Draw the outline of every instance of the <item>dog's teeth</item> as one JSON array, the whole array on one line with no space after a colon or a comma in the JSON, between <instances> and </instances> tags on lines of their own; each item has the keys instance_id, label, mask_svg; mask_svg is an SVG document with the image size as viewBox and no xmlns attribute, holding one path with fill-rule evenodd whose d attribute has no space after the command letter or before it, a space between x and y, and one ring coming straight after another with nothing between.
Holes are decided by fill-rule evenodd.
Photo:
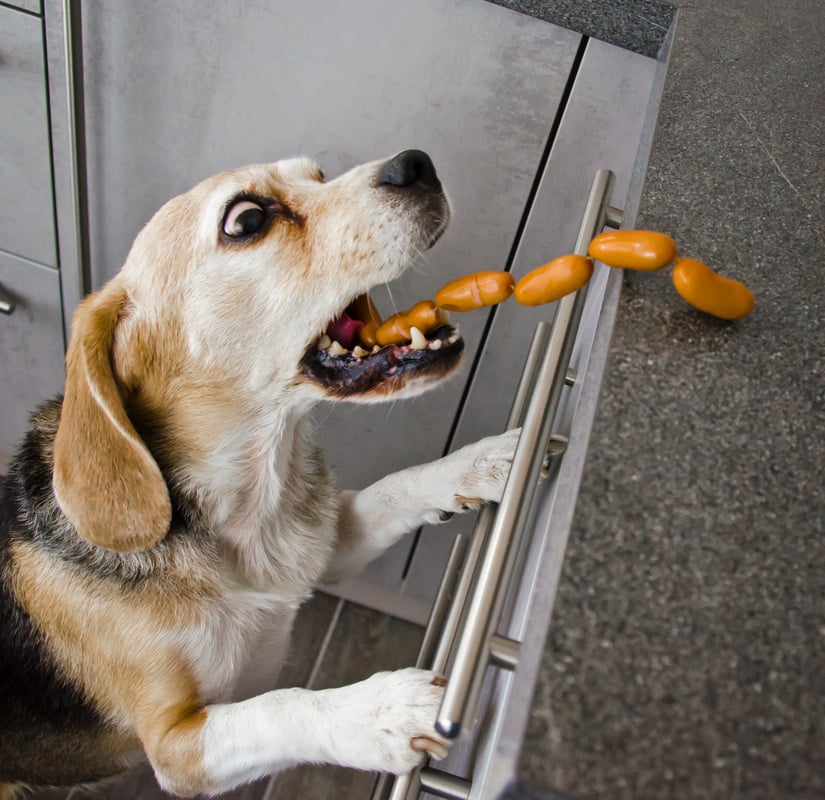
<instances>
[{"instance_id":1,"label":"dog's teeth","mask_svg":"<svg viewBox=\"0 0 825 800\"><path fill-rule=\"evenodd\" d=\"M434 339L428 343L428 349L435 351L441 349L442 345L442 341L439 339Z\"/></svg>"},{"instance_id":2,"label":"dog's teeth","mask_svg":"<svg viewBox=\"0 0 825 800\"><path fill-rule=\"evenodd\" d=\"M347 354L348 352L339 342L334 340L329 347L329 351L331 355L336 356L342 356Z\"/></svg>"},{"instance_id":3,"label":"dog's teeth","mask_svg":"<svg viewBox=\"0 0 825 800\"><path fill-rule=\"evenodd\" d=\"M423 333L416 327L412 326L410 330L411 340L410 349L415 350L422 350L427 348L427 340Z\"/></svg>"},{"instance_id":4,"label":"dog's teeth","mask_svg":"<svg viewBox=\"0 0 825 800\"><path fill-rule=\"evenodd\" d=\"M454 333L446 340L447 344L452 344L456 342L458 340L459 336L458 332L457 331Z\"/></svg>"},{"instance_id":5,"label":"dog's teeth","mask_svg":"<svg viewBox=\"0 0 825 800\"><path fill-rule=\"evenodd\" d=\"M332 342L329 336L325 332L319 339L317 345L317 349L322 350L329 348Z\"/></svg>"},{"instance_id":6,"label":"dog's teeth","mask_svg":"<svg viewBox=\"0 0 825 800\"><path fill-rule=\"evenodd\" d=\"M360 358L368 355L368 351L363 348L359 345L355 345L352 352L355 357Z\"/></svg>"},{"instance_id":7,"label":"dog's teeth","mask_svg":"<svg viewBox=\"0 0 825 800\"><path fill-rule=\"evenodd\" d=\"M379 352L381 348L380 348L378 344L374 345L371 351L371 354L375 354Z\"/></svg>"}]
</instances>

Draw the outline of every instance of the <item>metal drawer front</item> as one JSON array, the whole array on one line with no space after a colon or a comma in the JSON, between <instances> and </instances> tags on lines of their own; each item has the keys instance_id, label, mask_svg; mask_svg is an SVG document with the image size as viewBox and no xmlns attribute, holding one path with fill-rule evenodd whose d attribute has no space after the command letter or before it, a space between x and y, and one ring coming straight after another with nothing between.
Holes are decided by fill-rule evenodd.
<instances>
[{"instance_id":1,"label":"metal drawer front","mask_svg":"<svg viewBox=\"0 0 825 800\"><path fill-rule=\"evenodd\" d=\"M0 108L4 109L0 122L0 249L53 267L57 265L56 258L54 218L42 22L38 17L0 6Z\"/></svg>"},{"instance_id":2,"label":"metal drawer front","mask_svg":"<svg viewBox=\"0 0 825 800\"><path fill-rule=\"evenodd\" d=\"M374 293L384 315L427 298L446 280L484 268L496 268L506 262L581 36L478 0L418 0L250 4L230 15L218 0L186 0L173 4L155 1L84 7L83 17L92 266L95 285L118 269L137 230L162 202L207 175L234 165L303 153L317 156L330 177L352 165L414 147L430 152L456 210L448 232L423 261L392 285L392 298ZM318 411L320 440L342 486L359 488L395 470L441 456L466 380L468 363L448 385L414 400L371 407L343 405ZM409 538L368 569L363 579L396 594L411 543ZM486 317L481 311L460 321L469 354L477 350Z\"/></svg>"},{"instance_id":3,"label":"metal drawer front","mask_svg":"<svg viewBox=\"0 0 825 800\"><path fill-rule=\"evenodd\" d=\"M0 383L0 462L5 461L21 439L26 428L28 415L37 405L62 391L64 378L63 323L60 302L59 276L57 271L0 252L0 294L13 305L12 313L0 313L0 351L3 355L2 376Z\"/></svg>"}]
</instances>

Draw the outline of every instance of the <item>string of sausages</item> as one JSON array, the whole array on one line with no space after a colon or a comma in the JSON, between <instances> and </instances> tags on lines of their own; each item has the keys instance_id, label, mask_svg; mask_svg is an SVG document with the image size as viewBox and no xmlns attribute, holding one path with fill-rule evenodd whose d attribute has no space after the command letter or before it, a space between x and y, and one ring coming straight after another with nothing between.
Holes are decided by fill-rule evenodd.
<instances>
[{"instance_id":1,"label":"string of sausages","mask_svg":"<svg viewBox=\"0 0 825 800\"><path fill-rule=\"evenodd\" d=\"M383 321L367 294L356 300L357 317L364 322L357 336L366 348L407 343L423 347L426 343L423 334L447 320L444 312L466 312L498 304L513 296L523 306L537 306L553 302L583 287L592 277L595 259L610 267L647 271L660 270L675 262L672 272L673 285L682 298L697 309L722 319L739 320L752 312L755 302L753 293L741 282L720 275L701 262L678 256L676 243L670 236L656 231L638 230L618 230L601 233L590 242L587 256L569 254L561 256L533 270L516 282L509 272L501 270L480 271L451 281L439 289L432 300L422 300L407 311L397 312Z\"/></svg>"},{"instance_id":2,"label":"string of sausages","mask_svg":"<svg viewBox=\"0 0 825 800\"><path fill-rule=\"evenodd\" d=\"M754 306L754 296L742 282L721 276L699 261L678 256L676 242L669 236L660 232L641 230L618 230L601 233L590 242L587 256L568 254L557 258L533 270L516 282L510 273L503 271L483 271L456 279L439 289L428 308L464 312L501 303L512 295L524 306L537 306L553 302L585 285L592 276L594 259L610 267L647 271L660 270L676 261L671 277L676 290L683 299L698 309L722 319L737 320L750 314Z\"/></svg>"}]
</instances>

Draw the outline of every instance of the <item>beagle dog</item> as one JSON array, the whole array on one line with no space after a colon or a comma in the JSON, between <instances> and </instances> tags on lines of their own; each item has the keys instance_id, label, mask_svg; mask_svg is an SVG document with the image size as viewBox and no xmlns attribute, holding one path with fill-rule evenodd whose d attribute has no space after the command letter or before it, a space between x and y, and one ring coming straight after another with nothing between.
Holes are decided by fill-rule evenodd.
<instances>
[{"instance_id":1,"label":"beagle dog","mask_svg":"<svg viewBox=\"0 0 825 800\"><path fill-rule=\"evenodd\" d=\"M320 399L369 402L413 396L437 384L457 368L464 343L447 323L426 333L426 346L405 343L357 350L325 345L331 321L358 323L356 307L372 287L400 276L418 254L433 245L448 225L449 206L430 158L420 151L405 151L388 160L362 165L327 183L315 162L302 158L255 165L211 177L163 206L139 234L120 273L79 305L73 319L64 396L39 407L7 477L0 516L0 798L12 797L18 787L95 782L148 760L162 788L177 795L215 794L301 762L325 762L364 770L409 771L427 754L444 756L448 744L433 728L444 680L427 671L412 668L380 673L353 685L321 691L283 688L232 703L232 691L263 622L275 618L285 634L315 585L356 572L406 533L477 504L500 499L518 433L489 437L429 464L394 473L359 492L340 491L311 440L309 411Z\"/></svg>"}]
</instances>

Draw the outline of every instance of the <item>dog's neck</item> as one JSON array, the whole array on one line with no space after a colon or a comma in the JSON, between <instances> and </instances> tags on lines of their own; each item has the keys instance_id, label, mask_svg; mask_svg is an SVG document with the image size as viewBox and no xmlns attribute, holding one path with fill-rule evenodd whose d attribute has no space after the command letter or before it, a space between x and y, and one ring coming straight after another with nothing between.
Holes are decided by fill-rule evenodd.
<instances>
[{"instance_id":1,"label":"dog's neck","mask_svg":"<svg viewBox=\"0 0 825 800\"><path fill-rule=\"evenodd\" d=\"M201 432L197 458L186 458L187 469L173 478L185 496L194 497L202 513L201 523L214 536L241 583L257 589L272 590L273 586L282 586L285 596L292 597L306 583L290 573L298 551L318 550L302 563L324 563L324 555L331 544L337 518L338 494L311 440L310 405L305 401L294 401L282 396L281 401L268 408L244 408L242 399L238 400L232 415L202 400L191 423L213 431L205 448ZM323 525L316 520L318 498L324 499Z\"/></svg>"}]
</instances>

